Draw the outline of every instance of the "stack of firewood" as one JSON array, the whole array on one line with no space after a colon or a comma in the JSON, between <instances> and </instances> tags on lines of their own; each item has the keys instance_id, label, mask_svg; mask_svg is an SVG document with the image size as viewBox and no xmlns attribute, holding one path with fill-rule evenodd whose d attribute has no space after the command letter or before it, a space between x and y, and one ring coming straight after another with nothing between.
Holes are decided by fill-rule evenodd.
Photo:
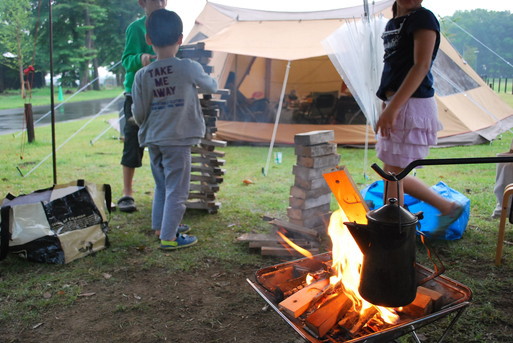
<instances>
[{"instance_id":1,"label":"stack of firewood","mask_svg":"<svg viewBox=\"0 0 513 343\"><path fill-rule=\"evenodd\" d=\"M334 132L330 130L316 131L295 135L297 163L292 169L295 176L295 182L290 191L289 205L287 212L289 221L280 220L275 218L264 218L271 225L270 234L258 234L248 233L238 237L237 241L249 243L249 247L260 251L262 255L273 256L303 256L299 249L291 248L291 244L315 254L319 252L319 240L326 230L326 225L329 221L331 197L331 191L323 177L323 173L337 166L340 158L336 151L337 145L329 142L334 140ZM278 232L284 234L279 236Z\"/></svg>"},{"instance_id":2,"label":"stack of firewood","mask_svg":"<svg viewBox=\"0 0 513 343\"><path fill-rule=\"evenodd\" d=\"M295 143L295 152L297 156L297 162L292 169L295 176L295 181L290 191L289 206L287 211L289 222L304 227L314 229L320 233L324 233L329 219L331 198L331 190L322 176L328 169L336 167L340 160L340 156L337 152L335 143L331 143L334 139L334 131L330 130L323 130L297 134L294 139Z\"/></svg>"},{"instance_id":3,"label":"stack of firewood","mask_svg":"<svg viewBox=\"0 0 513 343\"><path fill-rule=\"evenodd\" d=\"M219 106L225 101L213 98L211 94L202 94L200 101L206 125L206 133L200 144L192 149L191 180L189 198L186 204L187 208L194 209L206 210L210 213L217 213L221 205L216 199L216 194L219 190L219 184L223 182L223 177L226 171L221 168L225 162L222 158L225 152L215 150L228 144L224 141L214 139L217 131L216 123L220 111ZM179 51L178 57L183 58L190 58L200 63L209 75L212 71L212 67L207 65L211 56L211 51L205 50L203 43L195 44L182 46ZM222 94L229 93L229 90L220 90L217 94Z\"/></svg>"}]
</instances>

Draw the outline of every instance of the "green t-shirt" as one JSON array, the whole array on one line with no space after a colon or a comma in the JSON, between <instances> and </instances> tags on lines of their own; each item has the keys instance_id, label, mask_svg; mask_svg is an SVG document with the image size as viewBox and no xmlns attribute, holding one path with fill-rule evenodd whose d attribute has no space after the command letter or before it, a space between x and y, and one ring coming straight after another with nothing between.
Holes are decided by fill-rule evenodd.
<instances>
[{"instance_id":1,"label":"green t-shirt","mask_svg":"<svg viewBox=\"0 0 513 343\"><path fill-rule=\"evenodd\" d=\"M146 16L145 16L131 23L126 30L125 46L122 58L122 64L126 72L124 81L125 93L130 94L134 78L136 72L143 67L141 61L141 55L145 53L154 55L155 54L151 46L146 43L145 34L146 36L146 28L145 26Z\"/></svg>"}]
</instances>

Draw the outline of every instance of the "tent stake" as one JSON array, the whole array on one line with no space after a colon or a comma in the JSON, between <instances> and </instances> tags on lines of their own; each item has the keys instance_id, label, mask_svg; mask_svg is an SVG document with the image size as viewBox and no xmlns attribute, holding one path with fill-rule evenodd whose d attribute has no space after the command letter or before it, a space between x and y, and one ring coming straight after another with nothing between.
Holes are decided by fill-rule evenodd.
<instances>
[{"instance_id":1,"label":"tent stake","mask_svg":"<svg viewBox=\"0 0 513 343\"><path fill-rule=\"evenodd\" d=\"M287 64L286 70L282 87L279 104L272 135L266 163L265 168L263 168L262 172L264 176L267 176L269 168L269 165L275 140L281 114L286 87L288 82L289 73L290 69L291 61L289 60Z\"/></svg>"}]
</instances>

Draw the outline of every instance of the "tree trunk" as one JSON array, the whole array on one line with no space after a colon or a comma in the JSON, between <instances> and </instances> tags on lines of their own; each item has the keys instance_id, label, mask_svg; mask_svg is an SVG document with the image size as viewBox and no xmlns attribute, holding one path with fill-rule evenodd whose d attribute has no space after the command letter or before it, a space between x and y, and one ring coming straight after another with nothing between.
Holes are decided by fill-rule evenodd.
<instances>
[{"instance_id":1,"label":"tree trunk","mask_svg":"<svg viewBox=\"0 0 513 343\"><path fill-rule=\"evenodd\" d=\"M93 77L96 81L93 84L93 90L95 90L99 91L100 89L100 84L98 68L99 69L98 59L96 57L92 60L93 64Z\"/></svg>"}]
</instances>

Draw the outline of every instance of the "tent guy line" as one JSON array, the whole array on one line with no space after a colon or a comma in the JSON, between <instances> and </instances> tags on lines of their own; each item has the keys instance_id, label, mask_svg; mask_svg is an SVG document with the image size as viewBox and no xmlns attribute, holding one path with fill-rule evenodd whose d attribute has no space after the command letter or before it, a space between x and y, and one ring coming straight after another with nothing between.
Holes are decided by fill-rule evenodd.
<instances>
[{"instance_id":1,"label":"tent guy line","mask_svg":"<svg viewBox=\"0 0 513 343\"><path fill-rule=\"evenodd\" d=\"M89 120L62 143L62 144L57 147L55 151L59 150L64 146L73 138L79 133L95 119L99 116L102 115L106 108L108 108L117 101L124 95L124 91L115 98L105 107L102 109ZM33 172L39 168L44 162L54 155L53 152L49 154L29 171L28 173L24 174L22 174L20 169L17 167L18 170L22 177L27 177Z\"/></svg>"}]
</instances>

